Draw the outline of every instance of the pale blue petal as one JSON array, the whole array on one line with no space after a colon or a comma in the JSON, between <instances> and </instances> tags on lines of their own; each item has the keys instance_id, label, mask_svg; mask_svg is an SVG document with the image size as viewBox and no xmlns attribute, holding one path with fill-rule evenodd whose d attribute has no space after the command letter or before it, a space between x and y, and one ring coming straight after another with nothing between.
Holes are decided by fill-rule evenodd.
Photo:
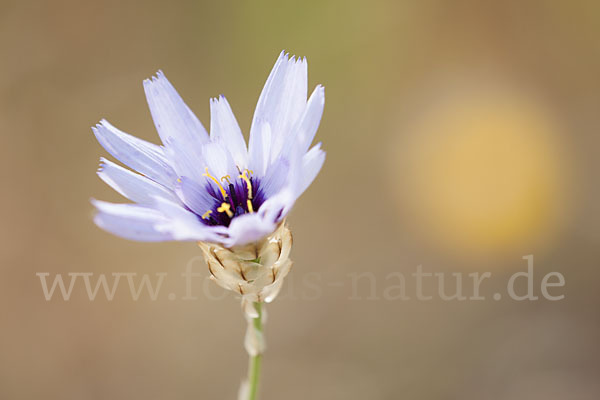
<instances>
[{"instance_id":1,"label":"pale blue petal","mask_svg":"<svg viewBox=\"0 0 600 400\"><path fill-rule=\"evenodd\" d=\"M261 93L258 101L250 129L250 138L248 142L248 151L250 159L257 164L250 166L256 171L259 169L257 165L261 168L266 168L266 165L262 165L263 154L269 153L269 148L271 144L271 137L264 141L264 125L269 123L268 116L268 112L279 93L275 88L282 86L283 79L285 76L285 67L284 62L287 62L287 56L283 50L277 59ZM264 173L264 169L262 169L259 173Z\"/></svg>"},{"instance_id":2,"label":"pale blue petal","mask_svg":"<svg viewBox=\"0 0 600 400\"><path fill-rule=\"evenodd\" d=\"M239 173L229 151L224 143L218 142L212 142L204 145L202 149L202 161L198 165L203 173L207 167L209 172L209 173L219 180L223 177L228 175L233 178L236 177Z\"/></svg>"},{"instance_id":3,"label":"pale blue petal","mask_svg":"<svg viewBox=\"0 0 600 400\"><path fill-rule=\"evenodd\" d=\"M264 218L255 212L251 214L244 214L233 219L229 227L228 232L229 237L221 242L226 245L224 246L230 247L247 244L259 240L273 232L276 228L277 224L272 221L272 220Z\"/></svg>"},{"instance_id":4,"label":"pale blue petal","mask_svg":"<svg viewBox=\"0 0 600 400\"><path fill-rule=\"evenodd\" d=\"M247 153L246 144L243 135L236 119L229 104L224 96L220 96L219 98L211 99L210 104L211 117L210 134L211 140L218 141L225 143L231 154L234 162L241 170L247 168Z\"/></svg>"},{"instance_id":5,"label":"pale blue petal","mask_svg":"<svg viewBox=\"0 0 600 400\"><path fill-rule=\"evenodd\" d=\"M317 85L310 98L301 117L295 127L293 135L285 143L280 156L287 157L293 146L297 146L301 149L301 153L305 153L308 149L314 138L319 126L323 112L325 100L324 86Z\"/></svg>"},{"instance_id":6,"label":"pale blue petal","mask_svg":"<svg viewBox=\"0 0 600 400\"><path fill-rule=\"evenodd\" d=\"M274 195L284 187L288 181L288 176L290 172L290 162L286 159L280 158L269 166L265 175L260 182L260 190L262 190L266 198L268 198Z\"/></svg>"},{"instance_id":7,"label":"pale blue petal","mask_svg":"<svg viewBox=\"0 0 600 400\"><path fill-rule=\"evenodd\" d=\"M284 84L281 90L283 94L279 102L271 110L269 119L273 134L271 148L271 161L274 161L279 154L283 146L289 139L307 104L307 64L305 59L298 58L295 62L293 56L288 62L287 72L284 80Z\"/></svg>"},{"instance_id":8,"label":"pale blue petal","mask_svg":"<svg viewBox=\"0 0 600 400\"><path fill-rule=\"evenodd\" d=\"M251 136L249 148L249 159L248 161L249 167L259 178L265 174L270 161L270 157L271 137L272 137L270 125L267 121L257 121L255 120L253 124L255 134Z\"/></svg>"},{"instance_id":9,"label":"pale blue petal","mask_svg":"<svg viewBox=\"0 0 600 400\"><path fill-rule=\"evenodd\" d=\"M105 202L96 200L92 200L93 205L97 208L98 212L94 218L94 222L101 228L117 236L131 240L142 241L161 241L172 240L172 236L167 232L162 232L156 229L155 225L165 221L165 217L159 212L153 209L133 204L118 204Z\"/></svg>"},{"instance_id":10,"label":"pale blue petal","mask_svg":"<svg viewBox=\"0 0 600 400\"><path fill-rule=\"evenodd\" d=\"M297 198L296 192L289 185L281 189L278 193L272 196L262 204L258 213L263 218L267 221L270 221L276 223L280 222L291 210Z\"/></svg>"},{"instance_id":11,"label":"pale blue petal","mask_svg":"<svg viewBox=\"0 0 600 400\"><path fill-rule=\"evenodd\" d=\"M264 173L268 164L260 165L265 154L270 154L270 162L276 159L283 144L290 133L291 129L300 117L306 105L307 91L307 64L305 59L294 60L282 51L267 80L259 98L250 131L249 150L250 160L261 167L260 173ZM263 136L265 132L264 124L269 123L271 136L270 144L266 144Z\"/></svg>"},{"instance_id":12,"label":"pale blue petal","mask_svg":"<svg viewBox=\"0 0 600 400\"><path fill-rule=\"evenodd\" d=\"M291 210L295 201L299 196L302 185L302 158L299 149L295 148L292 152L288 161L289 166L285 183L277 192L269 197L261 206L259 212L265 219L276 222L281 221Z\"/></svg>"},{"instance_id":13,"label":"pale blue petal","mask_svg":"<svg viewBox=\"0 0 600 400\"><path fill-rule=\"evenodd\" d=\"M195 149L189 147L186 142L172 137L166 140L165 154L169 158L174 170L178 177L187 176L197 181L203 181L204 179L202 175L204 173L204 169L202 159L202 150L193 150Z\"/></svg>"},{"instance_id":14,"label":"pale blue petal","mask_svg":"<svg viewBox=\"0 0 600 400\"><path fill-rule=\"evenodd\" d=\"M144 80L143 84L152 117L162 141L166 144L167 139L171 137L182 140L195 149L199 149L200 145L208 141L208 135L205 129L199 120L184 102L175 89L167 79L163 73L159 71L156 76L149 79Z\"/></svg>"},{"instance_id":15,"label":"pale blue petal","mask_svg":"<svg viewBox=\"0 0 600 400\"><path fill-rule=\"evenodd\" d=\"M297 146L293 148L289 156L290 168L289 177L287 185L292 191L297 199L298 195L299 196L302 184L302 159L304 154L300 148Z\"/></svg>"},{"instance_id":16,"label":"pale blue petal","mask_svg":"<svg viewBox=\"0 0 600 400\"><path fill-rule=\"evenodd\" d=\"M105 120L103 120L92 129L99 143L114 157L126 165L153 180L167 187L172 188L176 178L175 174L163 152L160 146L144 141L117 129Z\"/></svg>"},{"instance_id":17,"label":"pale blue petal","mask_svg":"<svg viewBox=\"0 0 600 400\"><path fill-rule=\"evenodd\" d=\"M198 215L203 215L207 210L211 210L213 208L216 201L207 191L205 187L191 179L187 177L182 177L176 188L176 192L185 205L187 206Z\"/></svg>"},{"instance_id":18,"label":"pale blue petal","mask_svg":"<svg viewBox=\"0 0 600 400\"><path fill-rule=\"evenodd\" d=\"M101 179L123 196L137 203L144 204L149 204L153 202L153 197L162 197L171 201L178 201L173 192L161 185L141 175L120 166L102 157L100 167L97 173Z\"/></svg>"},{"instance_id":19,"label":"pale blue petal","mask_svg":"<svg viewBox=\"0 0 600 400\"><path fill-rule=\"evenodd\" d=\"M324 163L326 153L320 149L321 143L318 143L305 154L302 160L302 170L301 174L302 178L298 195L299 196L307 189L314 180L320 171Z\"/></svg>"},{"instance_id":20,"label":"pale blue petal","mask_svg":"<svg viewBox=\"0 0 600 400\"><path fill-rule=\"evenodd\" d=\"M167 201L161 198L155 198L156 201L154 206L167 218L155 225L156 231L168 233L174 240L187 241L203 241L216 242L221 241L228 229L222 226L208 226L199 221L199 217L195 214L186 210L175 203Z\"/></svg>"}]
</instances>

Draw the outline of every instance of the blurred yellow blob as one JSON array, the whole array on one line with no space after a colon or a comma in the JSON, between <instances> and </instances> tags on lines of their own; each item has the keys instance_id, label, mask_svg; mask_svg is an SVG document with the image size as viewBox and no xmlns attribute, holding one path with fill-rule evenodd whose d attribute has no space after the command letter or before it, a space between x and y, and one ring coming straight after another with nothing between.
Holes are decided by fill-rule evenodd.
<instances>
[{"instance_id":1,"label":"blurred yellow blob","mask_svg":"<svg viewBox=\"0 0 600 400\"><path fill-rule=\"evenodd\" d=\"M467 253L513 250L532 251L527 246L546 240L557 227L562 215L564 196L564 162L558 142L558 127L551 116L538 105L515 92L488 88L468 91L462 90L445 98L420 113L415 122L403 136L409 138L408 143L401 144L395 171L400 171L399 195L405 210L426 236L438 239L444 246Z\"/></svg>"}]
</instances>

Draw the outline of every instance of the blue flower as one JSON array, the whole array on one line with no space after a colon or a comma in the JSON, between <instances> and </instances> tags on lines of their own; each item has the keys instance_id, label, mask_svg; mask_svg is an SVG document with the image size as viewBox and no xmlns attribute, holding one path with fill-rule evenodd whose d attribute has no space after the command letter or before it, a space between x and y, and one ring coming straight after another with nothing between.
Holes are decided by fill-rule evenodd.
<instances>
[{"instance_id":1,"label":"blue flower","mask_svg":"<svg viewBox=\"0 0 600 400\"><path fill-rule=\"evenodd\" d=\"M98 226L120 237L141 241L187 240L218 243L228 247L254 242L272 233L288 214L296 200L313 181L324 163L325 153L318 144L309 149L320 123L324 105L324 88L318 85L307 101L307 63L305 58L290 57L282 51L276 62L259 97L251 126L248 146L227 100L222 96L210 100L210 136L161 71L144 83L145 93L156 128L163 144L158 145L144 141L119 130L104 119L92 129L98 141L110 154L129 168L124 168L102 157L98 173L101 179L133 203L118 204L92 200L98 211L94 220Z\"/></svg>"}]
</instances>

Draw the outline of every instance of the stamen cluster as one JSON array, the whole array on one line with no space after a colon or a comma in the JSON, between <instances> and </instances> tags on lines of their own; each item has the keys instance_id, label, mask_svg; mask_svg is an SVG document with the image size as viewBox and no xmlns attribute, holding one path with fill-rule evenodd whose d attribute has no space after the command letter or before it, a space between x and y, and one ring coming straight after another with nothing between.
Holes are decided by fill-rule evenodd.
<instances>
[{"instance_id":1,"label":"stamen cluster","mask_svg":"<svg viewBox=\"0 0 600 400\"><path fill-rule=\"evenodd\" d=\"M259 180L252 177L253 171L246 169L240 172L236 179L232 179L230 175L223 176L220 180L209 173L207 167L203 176L208 177L206 189L210 196L214 198L215 204L212 209L208 209L201 217L202 221L207 225L213 226L217 225L228 226L234 218L247 213L252 213L257 212L264 200L264 196L262 192L259 188Z\"/></svg>"}]
</instances>

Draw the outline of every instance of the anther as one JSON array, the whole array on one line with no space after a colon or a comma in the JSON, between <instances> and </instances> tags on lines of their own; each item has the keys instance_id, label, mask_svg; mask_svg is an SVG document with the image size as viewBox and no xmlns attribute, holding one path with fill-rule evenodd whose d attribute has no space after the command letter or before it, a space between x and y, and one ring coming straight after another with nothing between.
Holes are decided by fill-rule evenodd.
<instances>
[{"instance_id":1,"label":"anther","mask_svg":"<svg viewBox=\"0 0 600 400\"><path fill-rule=\"evenodd\" d=\"M217 211L223 213L221 212L225 212L230 218L234 216L233 212L229 209L231 208L230 204L223 202L219 208L217 208Z\"/></svg>"},{"instance_id":2,"label":"anther","mask_svg":"<svg viewBox=\"0 0 600 400\"><path fill-rule=\"evenodd\" d=\"M248 170L249 171L251 172L252 171L245 169L241 175L239 175L239 178L243 179L246 183L248 191L248 198L251 199L252 199L252 185L250 180L247 175Z\"/></svg>"},{"instance_id":3,"label":"anther","mask_svg":"<svg viewBox=\"0 0 600 400\"><path fill-rule=\"evenodd\" d=\"M222 177L221 178L221 182L223 182L223 180L226 180L228 184L230 184L230 180L229 179L231 178L230 175L226 175Z\"/></svg>"},{"instance_id":4,"label":"anther","mask_svg":"<svg viewBox=\"0 0 600 400\"><path fill-rule=\"evenodd\" d=\"M208 167L205 168L205 172L203 175L213 180L218 186L224 199L227 198L227 194L225 190L217 179L208 172Z\"/></svg>"},{"instance_id":5,"label":"anther","mask_svg":"<svg viewBox=\"0 0 600 400\"><path fill-rule=\"evenodd\" d=\"M208 219L210 215L211 213L212 215L212 210L208 210L203 214L201 215L202 219Z\"/></svg>"},{"instance_id":6,"label":"anther","mask_svg":"<svg viewBox=\"0 0 600 400\"><path fill-rule=\"evenodd\" d=\"M230 183L228 187L229 189L229 193L232 201L234 205L237 204L238 201L235 188L233 184Z\"/></svg>"}]
</instances>

